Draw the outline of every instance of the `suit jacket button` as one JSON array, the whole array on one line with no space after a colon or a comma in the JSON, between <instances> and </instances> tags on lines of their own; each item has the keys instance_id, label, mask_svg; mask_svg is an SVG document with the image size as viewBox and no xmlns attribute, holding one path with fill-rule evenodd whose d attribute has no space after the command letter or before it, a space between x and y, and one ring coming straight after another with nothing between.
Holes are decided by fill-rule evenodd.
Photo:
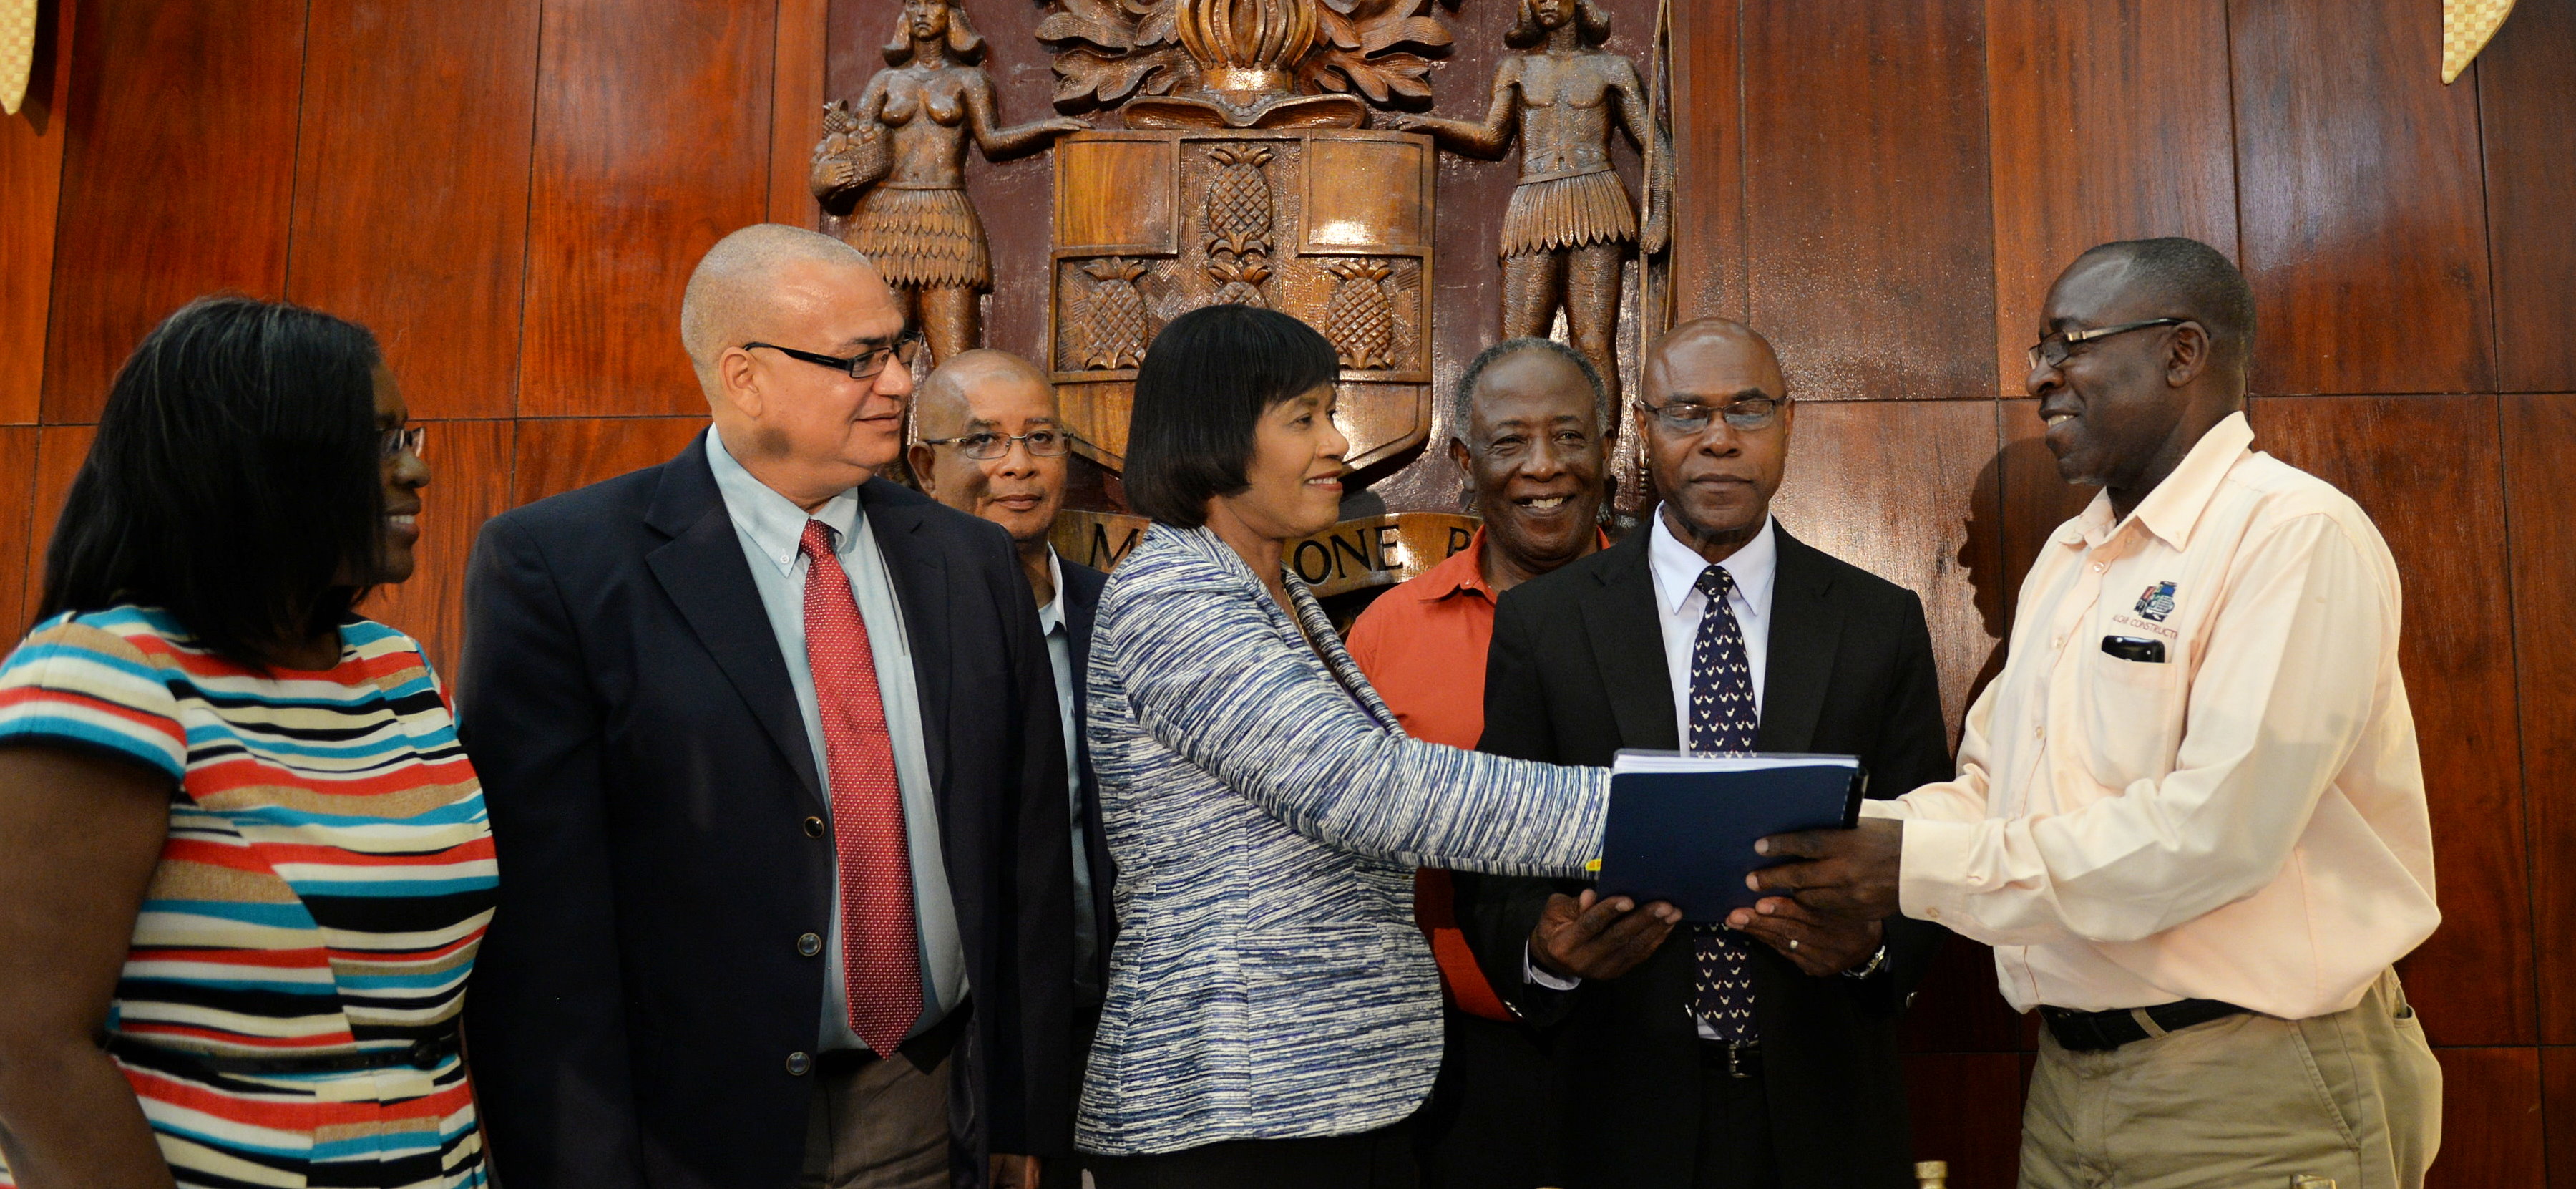
<instances>
[{"instance_id":1,"label":"suit jacket button","mask_svg":"<svg viewBox=\"0 0 2576 1189\"><path fill-rule=\"evenodd\" d=\"M810 816L803 820L802 827L804 832L808 837L817 838L823 837L826 831L826 824L823 819L818 816Z\"/></svg>"},{"instance_id":2,"label":"suit jacket button","mask_svg":"<svg viewBox=\"0 0 2576 1189\"><path fill-rule=\"evenodd\" d=\"M805 1076L812 1068L812 1059L809 1054L800 1051L789 1054L785 1062L786 1071L793 1076Z\"/></svg>"},{"instance_id":3,"label":"suit jacket button","mask_svg":"<svg viewBox=\"0 0 2576 1189\"><path fill-rule=\"evenodd\" d=\"M796 942L796 950L801 956L814 957L822 951L822 940L818 934L809 932L799 936Z\"/></svg>"}]
</instances>

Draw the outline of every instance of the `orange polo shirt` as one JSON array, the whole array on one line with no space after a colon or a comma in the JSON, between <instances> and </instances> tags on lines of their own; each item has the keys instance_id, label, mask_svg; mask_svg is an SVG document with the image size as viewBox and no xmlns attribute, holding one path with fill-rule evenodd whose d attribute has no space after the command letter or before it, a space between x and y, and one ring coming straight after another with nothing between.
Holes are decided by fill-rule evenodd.
<instances>
[{"instance_id":1,"label":"orange polo shirt","mask_svg":"<svg viewBox=\"0 0 2576 1189\"><path fill-rule=\"evenodd\" d=\"M1485 673L1495 618L1495 593L1481 575L1486 533L1480 527L1465 549L1380 596L1357 618L1345 642L1347 650L1411 738L1467 749L1475 748L1482 734ZM1463 1010L1493 1020L1514 1018L1483 977L1456 923L1447 871L1425 869L1416 878L1416 917L1430 941L1451 996Z\"/></svg>"}]
</instances>

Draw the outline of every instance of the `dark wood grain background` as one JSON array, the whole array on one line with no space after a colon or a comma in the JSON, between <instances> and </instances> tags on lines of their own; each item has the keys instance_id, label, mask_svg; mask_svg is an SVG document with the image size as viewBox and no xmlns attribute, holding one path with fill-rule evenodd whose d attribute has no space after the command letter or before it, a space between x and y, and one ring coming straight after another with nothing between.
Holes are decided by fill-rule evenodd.
<instances>
[{"instance_id":1,"label":"dark wood grain background","mask_svg":"<svg viewBox=\"0 0 2576 1189\"><path fill-rule=\"evenodd\" d=\"M2438 15L2432 0L1849 0L1831 5L1677 1L1678 284L1687 310L1748 318L1777 342L1806 413L1779 513L1806 537L1926 595L1953 719L1998 658L2015 587L2045 533L2086 497L2057 481L2018 378L2044 287L2075 251L2108 237L2190 233L2234 254L2254 282L2262 325L2253 420L2263 447L2346 488L2379 520L2407 583L2405 665L2423 744L2446 924L2404 968L2449 1078L2438 1186L2576 1189L2576 569L2576 323L2576 0L2524 0L2480 62L2448 89L2437 83ZM373 610L453 656L462 561L479 521L502 509L668 457L704 420L676 338L676 300L689 263L722 233L758 219L809 220L801 179L821 100L862 85L891 26L892 0L267 0L42 0L43 49L26 114L0 121L0 624L24 624L52 523L116 364L151 324L190 297L222 289L307 302L371 324L433 438L421 576ZM2010 1186L2031 1030L2001 1006L1984 952L1955 945L1908 1023L1920 1155L1951 1160L1961 1189ZM1439 378L1495 336L1492 241L1513 166L1450 160L1441 169ZM1003 277L988 310L995 344L1034 354L1044 317L1042 274L1008 264L1046 244L1044 157L968 167ZM970 0L1011 122L1044 116L1051 83L1029 0ZM1463 0L1458 50L1433 73L1441 113L1480 114L1507 0ZM1374 484L1394 507L1447 506L1456 478L1433 450ZM1643 57L1650 0L1615 0L1616 49Z\"/></svg>"}]
</instances>

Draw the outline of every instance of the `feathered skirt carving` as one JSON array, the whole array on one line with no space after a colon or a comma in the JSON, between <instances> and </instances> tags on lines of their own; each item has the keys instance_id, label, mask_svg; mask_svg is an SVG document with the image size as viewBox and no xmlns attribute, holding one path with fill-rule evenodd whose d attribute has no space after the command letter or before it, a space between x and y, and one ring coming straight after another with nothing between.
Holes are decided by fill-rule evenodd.
<instances>
[{"instance_id":1,"label":"feathered skirt carving","mask_svg":"<svg viewBox=\"0 0 2576 1189\"><path fill-rule=\"evenodd\" d=\"M959 189L904 189L880 185L869 190L851 217L846 241L869 257L890 285L919 288L962 287L980 290L990 288L990 265L984 230L967 196Z\"/></svg>"},{"instance_id":2,"label":"feathered skirt carving","mask_svg":"<svg viewBox=\"0 0 2576 1189\"><path fill-rule=\"evenodd\" d=\"M1597 243L1633 243L1639 238L1637 216L1628 194L1616 173L1606 169L1574 176L1523 182L1512 192L1502 232L1500 255L1506 257L1575 248Z\"/></svg>"}]
</instances>

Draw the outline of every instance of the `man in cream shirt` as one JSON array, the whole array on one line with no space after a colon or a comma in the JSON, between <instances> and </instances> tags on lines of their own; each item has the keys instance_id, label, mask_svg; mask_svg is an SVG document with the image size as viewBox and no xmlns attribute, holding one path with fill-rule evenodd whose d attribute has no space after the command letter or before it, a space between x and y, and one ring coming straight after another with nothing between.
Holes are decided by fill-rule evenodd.
<instances>
[{"instance_id":1,"label":"man in cream shirt","mask_svg":"<svg viewBox=\"0 0 2576 1189\"><path fill-rule=\"evenodd\" d=\"M2023 1187L2283 1185L2309 1174L2349 1189L2413 1189L2439 1146L2440 1072L2391 967L2437 927L2427 805L2399 659L2400 587L2390 552L2365 513L2340 491L2257 450L2243 411L2254 309L2241 275L2220 253L2189 239L2109 243L2083 254L2055 283L2027 379L2064 478L2104 490L2044 545L2021 592L2006 669L1969 711L1955 778L1870 807L1862 829L1769 838L1766 852L1805 857L1753 877L1811 908L1874 920L1900 911L1994 946L2002 994L2048 1023L2025 1109Z\"/></svg>"}]
</instances>

